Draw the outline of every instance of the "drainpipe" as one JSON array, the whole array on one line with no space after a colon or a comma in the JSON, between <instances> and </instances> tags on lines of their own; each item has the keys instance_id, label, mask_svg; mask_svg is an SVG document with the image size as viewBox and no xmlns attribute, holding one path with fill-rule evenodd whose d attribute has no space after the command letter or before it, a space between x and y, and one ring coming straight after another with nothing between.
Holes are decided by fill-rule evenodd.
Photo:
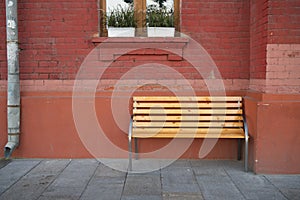
<instances>
[{"instance_id":1,"label":"drainpipe","mask_svg":"<svg viewBox=\"0 0 300 200\"><path fill-rule=\"evenodd\" d=\"M18 35L18 29L17 6L17 0L6 0L6 19L7 41L7 57L8 71L7 94L7 112L8 142L4 148L4 153L6 160L10 157L15 148L19 146L20 122L20 92L19 69L19 58Z\"/></svg>"}]
</instances>

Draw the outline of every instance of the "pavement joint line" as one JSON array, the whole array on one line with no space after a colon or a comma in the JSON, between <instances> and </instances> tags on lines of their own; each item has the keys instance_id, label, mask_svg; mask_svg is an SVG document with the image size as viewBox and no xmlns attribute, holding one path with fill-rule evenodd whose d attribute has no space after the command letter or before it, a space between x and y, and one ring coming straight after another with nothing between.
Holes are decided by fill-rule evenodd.
<instances>
[{"instance_id":1,"label":"pavement joint line","mask_svg":"<svg viewBox=\"0 0 300 200\"><path fill-rule=\"evenodd\" d=\"M163 180L162 173L161 169L162 171L161 166L159 170L160 174L160 181L161 195L162 199L163 197L163 181L162 178Z\"/></svg>"},{"instance_id":2,"label":"pavement joint line","mask_svg":"<svg viewBox=\"0 0 300 200\"><path fill-rule=\"evenodd\" d=\"M11 188L25 176L28 174L43 161L41 159L38 163L33 166L22 176L19 177L21 178L19 178L12 184L7 188L0 194L0 199L2 195Z\"/></svg>"},{"instance_id":3,"label":"pavement joint line","mask_svg":"<svg viewBox=\"0 0 300 200\"><path fill-rule=\"evenodd\" d=\"M196 183L199 189L202 199L204 199L203 192L197 180L195 171L193 166L192 165L191 161L189 159L188 161L191 167L193 174L194 180Z\"/></svg>"},{"instance_id":4,"label":"pavement joint line","mask_svg":"<svg viewBox=\"0 0 300 200\"><path fill-rule=\"evenodd\" d=\"M128 170L130 169L128 169L125 175L124 179L123 186L120 199L122 199L125 189L125 186L126 184L129 171Z\"/></svg>"},{"instance_id":5,"label":"pavement joint line","mask_svg":"<svg viewBox=\"0 0 300 200\"><path fill-rule=\"evenodd\" d=\"M268 179L265 175L262 175L267 181L268 182L280 192L280 195L281 193L284 197L285 198L288 200L289 198L282 192L280 188L273 184L273 182Z\"/></svg>"},{"instance_id":6,"label":"pavement joint line","mask_svg":"<svg viewBox=\"0 0 300 200\"><path fill-rule=\"evenodd\" d=\"M49 183L47 187L45 187L45 188L41 193L39 196L38 198L37 196L37 200L41 198L46 190L51 186L56 179L58 177L62 174L65 169L69 166L72 160L73 159L69 159L69 161L67 165L54 177L56 178L53 178L53 180Z\"/></svg>"},{"instance_id":7,"label":"pavement joint line","mask_svg":"<svg viewBox=\"0 0 300 200\"><path fill-rule=\"evenodd\" d=\"M97 166L94 171L92 175L86 185L83 190L79 196L78 200L79 199L83 198L82 197L82 196L86 190L89 184L95 175L97 170L101 164L97 159L98 164L97 162Z\"/></svg>"},{"instance_id":8,"label":"pavement joint line","mask_svg":"<svg viewBox=\"0 0 300 200\"><path fill-rule=\"evenodd\" d=\"M225 166L224 168L225 164L223 160L221 163L222 163L222 168L225 172L226 174L229 178L233 184L237 189L243 197L245 200L248 198L245 196L245 195L236 184L234 180L233 180L231 176L225 168Z\"/></svg>"}]
</instances>

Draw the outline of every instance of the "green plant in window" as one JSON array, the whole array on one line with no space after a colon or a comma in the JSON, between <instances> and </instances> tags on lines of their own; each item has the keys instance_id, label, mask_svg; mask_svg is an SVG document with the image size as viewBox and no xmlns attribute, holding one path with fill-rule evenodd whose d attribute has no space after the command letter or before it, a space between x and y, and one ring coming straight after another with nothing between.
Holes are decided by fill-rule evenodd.
<instances>
[{"instance_id":1,"label":"green plant in window","mask_svg":"<svg viewBox=\"0 0 300 200\"><path fill-rule=\"evenodd\" d=\"M159 7L155 5L149 5L147 9L147 19L146 17L148 27L174 27L174 13L173 9L169 9L165 6Z\"/></svg>"},{"instance_id":2,"label":"green plant in window","mask_svg":"<svg viewBox=\"0 0 300 200\"><path fill-rule=\"evenodd\" d=\"M107 23L109 27L135 27L136 25L136 23L134 17L134 10L133 6L129 6L124 8L120 5L119 5L111 10L110 10L108 15L107 16Z\"/></svg>"}]
</instances>

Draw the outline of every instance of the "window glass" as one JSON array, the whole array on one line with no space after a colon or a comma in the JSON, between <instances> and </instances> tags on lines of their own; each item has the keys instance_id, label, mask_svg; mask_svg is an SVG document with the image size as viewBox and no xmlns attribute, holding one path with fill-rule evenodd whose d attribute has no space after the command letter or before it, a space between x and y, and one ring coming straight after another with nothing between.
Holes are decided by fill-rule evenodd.
<instances>
[{"instance_id":1,"label":"window glass","mask_svg":"<svg viewBox=\"0 0 300 200\"><path fill-rule=\"evenodd\" d=\"M140 36L147 37L163 37L167 36L174 37L175 28L179 32L179 25L180 21L179 16L179 0L106 0L100 0L100 36L105 37L136 37ZM171 27L173 30L169 31ZM157 35L158 32L162 33Z\"/></svg>"},{"instance_id":2,"label":"window glass","mask_svg":"<svg viewBox=\"0 0 300 200\"><path fill-rule=\"evenodd\" d=\"M126 1L122 0L107 0L106 5L106 11L108 14L112 11L110 10L113 10L119 7L126 8L128 8L130 6L130 2L132 1L124 0ZM129 3L126 3L127 2Z\"/></svg>"},{"instance_id":3,"label":"window glass","mask_svg":"<svg viewBox=\"0 0 300 200\"><path fill-rule=\"evenodd\" d=\"M160 4L167 7L168 8L173 8L174 3L173 0L165 0L167 1L161 0L162 1L158 0L157 1L153 0L147 0L147 7L151 5L154 5L159 6Z\"/></svg>"}]
</instances>

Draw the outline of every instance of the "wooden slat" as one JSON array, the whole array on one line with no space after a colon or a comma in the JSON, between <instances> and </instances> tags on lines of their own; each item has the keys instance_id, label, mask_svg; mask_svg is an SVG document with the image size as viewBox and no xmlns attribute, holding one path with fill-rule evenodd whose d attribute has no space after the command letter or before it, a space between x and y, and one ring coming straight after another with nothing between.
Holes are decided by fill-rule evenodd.
<instances>
[{"instance_id":1,"label":"wooden slat","mask_svg":"<svg viewBox=\"0 0 300 200\"><path fill-rule=\"evenodd\" d=\"M243 123L239 122L133 122L133 126L136 127L177 127L187 127L191 128L206 127L243 127Z\"/></svg>"},{"instance_id":2,"label":"wooden slat","mask_svg":"<svg viewBox=\"0 0 300 200\"><path fill-rule=\"evenodd\" d=\"M208 96L196 97L178 96L179 97L173 96L137 96L133 97L134 102L135 101L167 101L165 102L174 101L242 101L242 97L238 96L225 96L227 97L219 96L214 96L216 97Z\"/></svg>"},{"instance_id":3,"label":"wooden slat","mask_svg":"<svg viewBox=\"0 0 300 200\"><path fill-rule=\"evenodd\" d=\"M196 114L194 115L205 114L217 114L221 115L230 114L243 114L242 109L232 109L234 110L226 109L133 109L133 113L134 115L139 114L145 114L156 115L161 114L159 115L172 114L180 114L187 115L187 114L191 115Z\"/></svg>"},{"instance_id":4,"label":"wooden slat","mask_svg":"<svg viewBox=\"0 0 300 200\"><path fill-rule=\"evenodd\" d=\"M244 138L244 133L243 129L232 129L228 128L220 129L205 128L197 129L181 129L177 128L163 129L159 130L155 129L154 130L141 128L134 128L133 131L133 137L138 138Z\"/></svg>"},{"instance_id":5,"label":"wooden slat","mask_svg":"<svg viewBox=\"0 0 300 200\"><path fill-rule=\"evenodd\" d=\"M134 102L133 107L136 108L153 108L157 107L157 108L161 107L168 108L240 108L242 107L242 103L228 103L220 102L210 103L212 102L206 103L195 103L197 102L191 103L186 102L184 103L180 103L178 102L174 103L170 102L166 103L156 102Z\"/></svg>"},{"instance_id":6,"label":"wooden slat","mask_svg":"<svg viewBox=\"0 0 300 200\"><path fill-rule=\"evenodd\" d=\"M240 116L173 116L159 115L155 116L143 115L135 115L133 118L134 121L138 120L147 121L242 121L244 117Z\"/></svg>"},{"instance_id":7,"label":"wooden slat","mask_svg":"<svg viewBox=\"0 0 300 200\"><path fill-rule=\"evenodd\" d=\"M134 117L133 127L132 131L133 137L142 138L214 138L244 138L243 121L242 97L190 97L182 96L178 97L172 96L158 96L150 97L134 97L133 111ZM202 116L204 115L211 115L209 116Z\"/></svg>"}]
</instances>

